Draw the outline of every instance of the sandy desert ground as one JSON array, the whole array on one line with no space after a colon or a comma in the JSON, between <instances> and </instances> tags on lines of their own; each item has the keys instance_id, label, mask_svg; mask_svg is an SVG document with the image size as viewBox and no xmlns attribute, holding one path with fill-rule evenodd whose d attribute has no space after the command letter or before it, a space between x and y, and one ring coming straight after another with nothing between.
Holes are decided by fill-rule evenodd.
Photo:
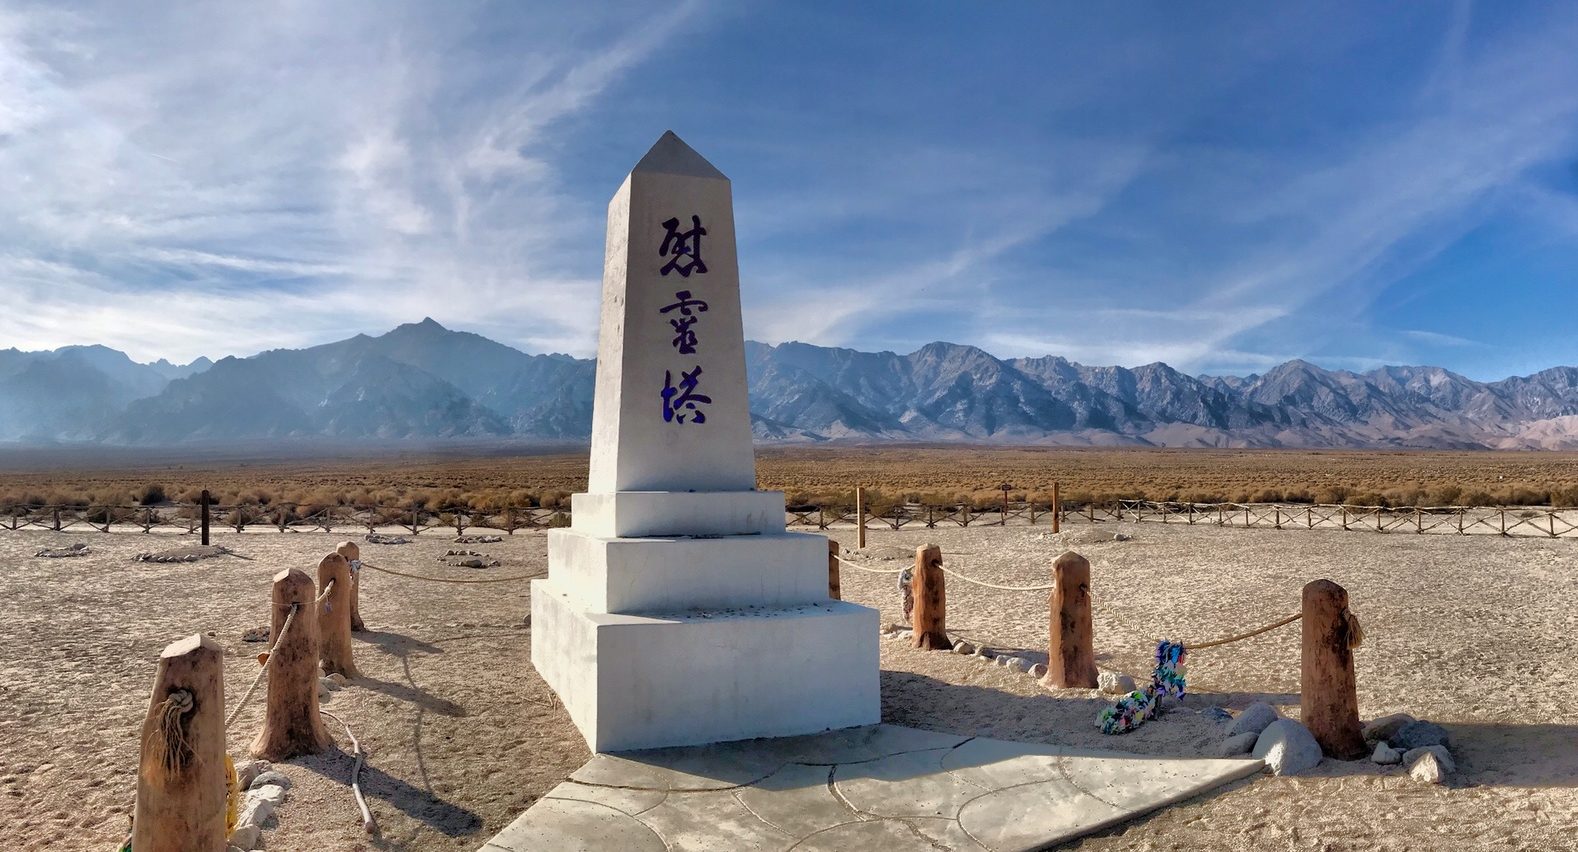
<instances>
[{"instance_id":1,"label":"sandy desert ground","mask_svg":"<svg viewBox=\"0 0 1578 852\"><path fill-rule=\"evenodd\" d=\"M1097 645L1101 665L1144 676L1156 638L1211 639L1296 611L1303 582L1327 576L1347 586L1368 638L1357 654L1362 716L1406 712L1447 725L1461 770L1448 788L1423 786L1395 768L1329 761L1305 778L1259 777L1079 842L1079 850L1578 849L1578 728L1572 720L1578 602L1578 541L1123 525L1132 541L1110 541L1111 525L1075 526L1057 538L1031 527L872 531L863 559L876 566L901 566L919 543L938 542L953 569L1003 584L1045 583L1051 561L1069 544L1092 560ZM192 542L171 536L30 531L0 537L0 850L108 850L124 835L134 784L136 741L160 649L183 634L212 631L226 649L226 698L237 699L255 674L257 645L240 641L244 629L265 624L269 576L284 566L307 568L346 534L233 533L215 538L245 556L171 565L132 562L137 552ZM364 836L347 786L352 759L338 750L283 766L295 786L266 842L269 850L472 850L587 758L586 748L529 662L528 584L451 585L371 574L364 590L363 613L374 632L357 637L355 651L364 676L324 705L345 717L372 755L364 780L383 837ZM1186 708L1124 737L1105 737L1092 724L1106 698L1082 691L1048 692L1024 675L961 656L916 651L887 638L881 641L885 721L944 731L1166 754L1209 754L1219 737L1217 725ZM1298 716L1298 628L1294 626L1192 657L1188 708L1270 701ZM949 627L975 640L1044 660L1046 595L994 591L949 581ZM367 561L403 570L458 578L486 573L441 565L435 557L455 544L428 532L408 546L363 546ZM496 575L545 571L545 536L522 532L500 544L472 546L501 559ZM900 619L894 577L845 570L844 597L882 608L884 623ZM260 722L260 702L229 733L231 753L240 756ZM37 559L34 550L77 540L93 547L86 559ZM834 533L849 546L852 529Z\"/></svg>"}]
</instances>

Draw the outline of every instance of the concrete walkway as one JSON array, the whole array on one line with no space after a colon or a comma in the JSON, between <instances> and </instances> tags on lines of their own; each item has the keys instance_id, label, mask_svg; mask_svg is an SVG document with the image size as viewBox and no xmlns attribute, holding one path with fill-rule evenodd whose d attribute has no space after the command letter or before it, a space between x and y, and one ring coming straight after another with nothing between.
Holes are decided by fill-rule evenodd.
<instances>
[{"instance_id":1,"label":"concrete walkway","mask_svg":"<svg viewBox=\"0 0 1578 852\"><path fill-rule=\"evenodd\" d=\"M1023 850L1040 849L1090 833L1258 772L1262 761L1243 759L1170 758L957 736L886 724L807 736L597 755L481 848L480 852L603 852L742 852L746 850Z\"/></svg>"}]
</instances>

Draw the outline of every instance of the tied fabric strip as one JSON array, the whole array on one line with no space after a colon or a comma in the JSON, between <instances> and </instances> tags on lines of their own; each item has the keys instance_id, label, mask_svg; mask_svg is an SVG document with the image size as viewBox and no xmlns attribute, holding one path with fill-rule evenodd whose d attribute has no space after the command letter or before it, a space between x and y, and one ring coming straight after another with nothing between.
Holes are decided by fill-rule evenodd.
<instances>
[{"instance_id":1,"label":"tied fabric strip","mask_svg":"<svg viewBox=\"0 0 1578 852\"><path fill-rule=\"evenodd\" d=\"M1158 643L1155 654L1155 666L1150 688L1134 691L1124 696L1111 707L1103 709L1097 718L1097 725L1104 734L1120 734L1130 732L1158 713L1158 702L1162 697L1172 696L1182 700L1186 690L1186 680L1181 670L1187 658L1187 650L1183 644L1164 640Z\"/></svg>"}]
</instances>

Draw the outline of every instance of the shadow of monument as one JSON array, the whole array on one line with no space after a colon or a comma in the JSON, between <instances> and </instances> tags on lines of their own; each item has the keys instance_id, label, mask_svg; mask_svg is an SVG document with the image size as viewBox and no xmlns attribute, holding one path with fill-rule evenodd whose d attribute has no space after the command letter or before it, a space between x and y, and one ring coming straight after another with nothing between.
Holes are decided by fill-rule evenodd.
<instances>
[{"instance_id":1,"label":"shadow of monument","mask_svg":"<svg viewBox=\"0 0 1578 852\"><path fill-rule=\"evenodd\" d=\"M483 825L481 817L474 812L437 796L400 778L388 774L370 763L364 763L360 777L361 787L371 806L374 801L381 801L448 837L462 837L479 831ZM331 781L349 788L355 757L336 744L320 754L301 758L299 764Z\"/></svg>"}]
</instances>

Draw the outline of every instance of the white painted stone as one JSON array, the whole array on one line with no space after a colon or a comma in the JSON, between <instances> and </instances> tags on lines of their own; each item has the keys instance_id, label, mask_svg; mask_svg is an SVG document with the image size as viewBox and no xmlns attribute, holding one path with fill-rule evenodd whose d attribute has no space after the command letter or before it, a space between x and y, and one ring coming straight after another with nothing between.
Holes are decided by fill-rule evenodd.
<instances>
[{"instance_id":1,"label":"white painted stone","mask_svg":"<svg viewBox=\"0 0 1578 852\"><path fill-rule=\"evenodd\" d=\"M687 607L788 606L828 600L825 537L804 533L706 538L597 538L572 530L561 529L549 531L550 578L583 606L597 612L630 613L673 610Z\"/></svg>"},{"instance_id":2,"label":"white painted stone","mask_svg":"<svg viewBox=\"0 0 1578 852\"><path fill-rule=\"evenodd\" d=\"M588 493L572 497L572 527L549 536L549 579L534 582L532 596L533 664L558 694L589 745L599 752L803 734L879 721L876 610L828 599L826 538L786 532L783 493L756 491L729 180L669 132L641 160L610 203ZM676 408L663 390L681 385L683 372L698 378L693 391L712 400ZM694 228L693 215L705 230L698 253L690 238L681 257L664 222L673 219L682 233ZM680 337L688 318L695 348Z\"/></svg>"},{"instance_id":3,"label":"white painted stone","mask_svg":"<svg viewBox=\"0 0 1578 852\"><path fill-rule=\"evenodd\" d=\"M751 491L756 483L747 393L743 333L730 180L670 131L655 144L632 171L609 204L588 489L590 493L646 491ZM713 400L697 407L706 422L664 422L665 374L677 386L681 372L703 368L697 390ZM694 216L705 230L698 253L706 272L688 262L664 275L664 268L677 259L672 242L668 256L661 253L669 233L663 223L677 219L679 232L692 230ZM663 312L681 290L708 304L705 313L693 308L697 341L694 354L680 354L673 342L677 333L668 320L679 317L680 311Z\"/></svg>"},{"instance_id":4,"label":"white painted stone","mask_svg":"<svg viewBox=\"0 0 1578 852\"><path fill-rule=\"evenodd\" d=\"M1392 748L1384 741L1379 741L1375 745L1371 758L1372 762L1379 765L1394 765L1400 763L1403 758L1402 753Z\"/></svg>"},{"instance_id":5,"label":"white painted stone","mask_svg":"<svg viewBox=\"0 0 1578 852\"><path fill-rule=\"evenodd\" d=\"M640 492L586 493L572 495L572 529L597 537L657 537L677 535L739 535L780 533L784 530L786 518L784 494L776 491L676 492Z\"/></svg>"},{"instance_id":6,"label":"white painted stone","mask_svg":"<svg viewBox=\"0 0 1578 852\"><path fill-rule=\"evenodd\" d=\"M228 839L228 843L233 847L237 847L244 850L250 850L256 848L261 835L261 829L255 825L238 826Z\"/></svg>"},{"instance_id":7,"label":"white painted stone","mask_svg":"<svg viewBox=\"0 0 1578 852\"><path fill-rule=\"evenodd\" d=\"M286 800L287 794L284 788L276 785L265 785L260 787L255 787L248 792L247 797L249 801L256 800L264 800L276 806L282 805Z\"/></svg>"},{"instance_id":8,"label":"white painted stone","mask_svg":"<svg viewBox=\"0 0 1578 852\"><path fill-rule=\"evenodd\" d=\"M880 717L875 611L837 600L795 608L715 611L693 610L663 616L596 613L579 609L549 581L537 580L532 586L533 664L557 693L591 748L598 752L792 735L875 723Z\"/></svg>"}]
</instances>

